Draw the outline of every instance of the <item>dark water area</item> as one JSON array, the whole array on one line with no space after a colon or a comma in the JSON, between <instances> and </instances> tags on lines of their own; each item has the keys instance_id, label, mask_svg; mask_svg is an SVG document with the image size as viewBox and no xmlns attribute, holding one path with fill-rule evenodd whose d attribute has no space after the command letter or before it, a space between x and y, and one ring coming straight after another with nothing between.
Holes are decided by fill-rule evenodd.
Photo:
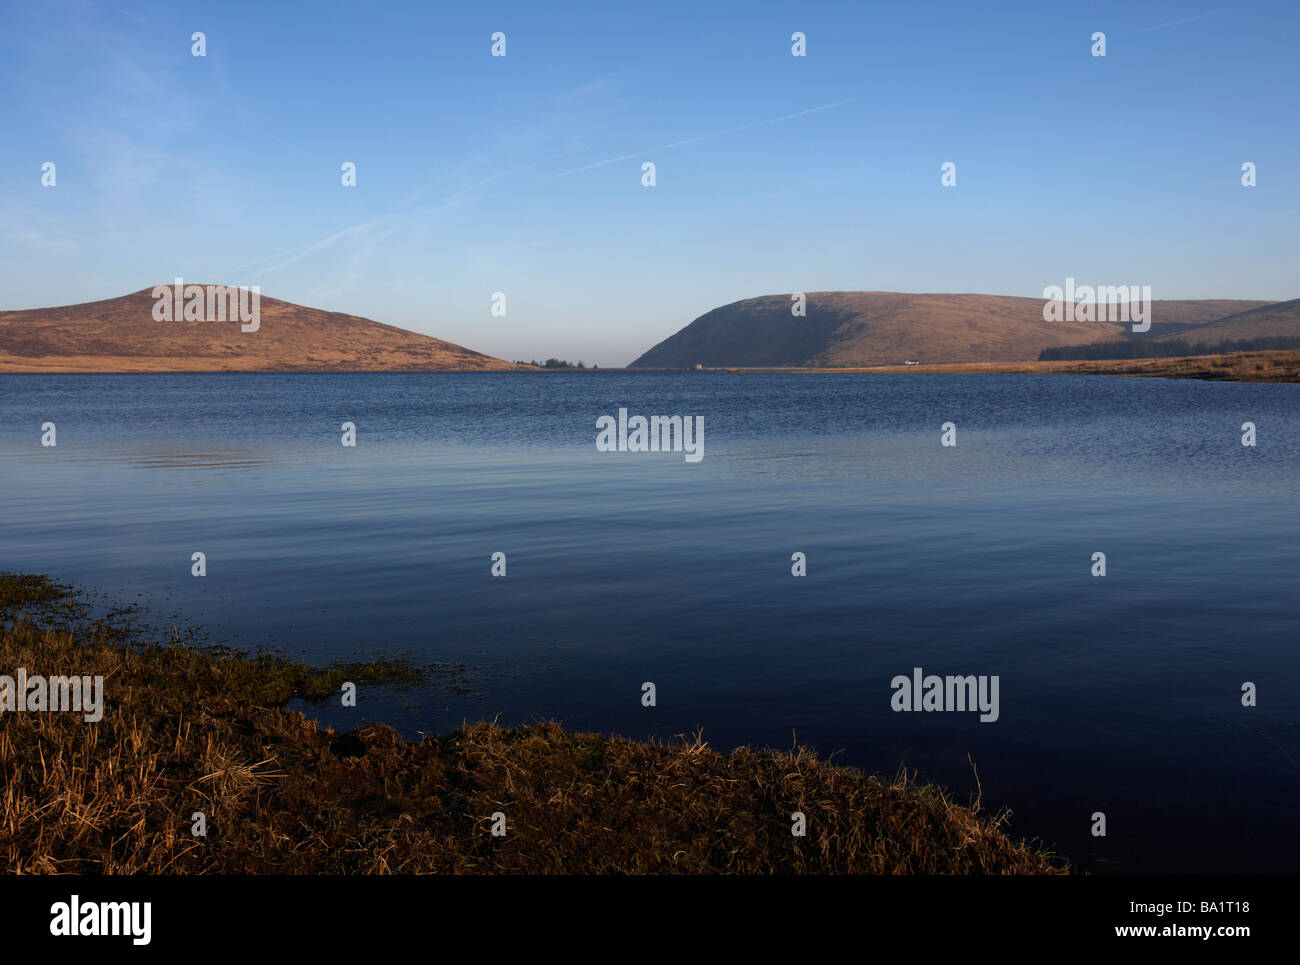
<instances>
[{"instance_id":1,"label":"dark water area","mask_svg":"<svg viewBox=\"0 0 1300 965\"><path fill-rule=\"evenodd\" d=\"M1068 376L631 374L615 373L475 374L0 376L0 569L43 572L203 625L216 639L322 661L396 655L469 665L475 676L467 694L432 686L403 693L363 688L358 708L300 707L331 727L383 720L413 738L488 717L510 725L554 717L570 728L668 740L700 730L712 747L810 745L839 762L892 776L901 766L950 787L963 803L981 786L985 808L1011 807L1011 833L1041 839L1090 872L1292 872L1300 862L1292 809L1300 793L1300 511L1300 386ZM692 464L680 453L597 452L596 420L623 407L631 414L704 416L704 459ZM998 676L998 719L982 723L977 712L895 712L891 681L918 666L927 674ZM57 447L41 447L41 424L57 424ZM357 447L340 445L342 422L356 423ZM206 553L207 576L191 577L191 554ZM807 554L807 577L791 576L792 553ZM942 423L956 423L957 446L940 445ZM1094 811L1106 813L1107 837L1091 836ZM506 553L507 576L490 576L494 552ZM1244 682L1258 687L1258 706L1242 707ZM1257 426L1258 445L1242 446L1242 423ZM656 684L657 706L641 706L645 681ZM1105 552L1107 575L1091 575L1093 553Z\"/></svg>"}]
</instances>

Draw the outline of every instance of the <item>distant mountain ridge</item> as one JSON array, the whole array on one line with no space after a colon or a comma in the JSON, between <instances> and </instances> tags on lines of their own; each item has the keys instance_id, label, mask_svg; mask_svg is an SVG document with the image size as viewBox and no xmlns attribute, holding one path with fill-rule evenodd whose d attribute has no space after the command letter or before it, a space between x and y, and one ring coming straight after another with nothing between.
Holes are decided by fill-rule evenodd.
<instances>
[{"instance_id":1,"label":"distant mountain ridge","mask_svg":"<svg viewBox=\"0 0 1300 965\"><path fill-rule=\"evenodd\" d=\"M933 363L1035 361L1044 348L1138 337L1189 337L1196 331L1216 332L1209 326L1288 304L1244 299L1152 301L1150 332L1136 336L1127 322L1046 322L1043 317L1044 299L976 294L921 294L890 292L834 292L806 292L806 316L793 316L791 294L759 296L713 309L641 355L628 367L769 366L847 367L896 364L911 360ZM1300 334L1300 317L1284 314L1277 319L1261 313L1258 324L1281 330L1294 324L1294 334Z\"/></svg>"},{"instance_id":2,"label":"distant mountain ridge","mask_svg":"<svg viewBox=\"0 0 1300 965\"><path fill-rule=\"evenodd\" d=\"M0 312L0 372L353 371L508 370L529 368L479 353L461 346L354 315L324 311L261 295L256 331L241 331L240 321L156 321L153 287L115 298L60 307Z\"/></svg>"}]
</instances>

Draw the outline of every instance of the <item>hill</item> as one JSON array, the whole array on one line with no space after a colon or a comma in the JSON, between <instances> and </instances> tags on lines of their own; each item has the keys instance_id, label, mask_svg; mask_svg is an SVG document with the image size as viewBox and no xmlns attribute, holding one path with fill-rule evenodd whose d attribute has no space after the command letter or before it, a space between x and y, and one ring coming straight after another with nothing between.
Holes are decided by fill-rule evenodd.
<instances>
[{"instance_id":1,"label":"hill","mask_svg":"<svg viewBox=\"0 0 1300 965\"><path fill-rule=\"evenodd\" d=\"M121 297L61 307L0 312L0 372L344 371L503 370L526 368L437 339L357 316L310 308L261 295L256 330L243 331L237 315L234 321L158 321L154 316L156 301L150 287Z\"/></svg>"},{"instance_id":2,"label":"hill","mask_svg":"<svg viewBox=\"0 0 1300 965\"><path fill-rule=\"evenodd\" d=\"M791 295L769 295L740 301L712 310L641 355L629 367L754 366L847 367L898 364L910 359L931 362L1012 362L1036 360L1043 348L1133 337L1129 323L1047 322L1043 319L1044 299L972 294L920 294L885 292L808 292L806 318L791 315ZM1268 306L1268 302L1243 300L1153 301L1151 337L1185 332L1229 316Z\"/></svg>"},{"instance_id":3,"label":"hill","mask_svg":"<svg viewBox=\"0 0 1300 965\"><path fill-rule=\"evenodd\" d=\"M741 374L752 373L785 373L811 375L833 373L910 374L1048 374L1055 373L1251 382L1300 382L1300 349L1286 350L1244 351L1221 354L1086 360L1058 360L1023 362L996 362L895 365L850 368L766 367L762 368L728 367L708 370Z\"/></svg>"},{"instance_id":4,"label":"hill","mask_svg":"<svg viewBox=\"0 0 1300 965\"><path fill-rule=\"evenodd\" d=\"M1233 340L1300 336L1300 298L1288 301L1269 304L1232 314L1179 332L1160 336L1157 340L1166 341L1177 339L1200 344L1213 345L1226 340Z\"/></svg>"}]
</instances>

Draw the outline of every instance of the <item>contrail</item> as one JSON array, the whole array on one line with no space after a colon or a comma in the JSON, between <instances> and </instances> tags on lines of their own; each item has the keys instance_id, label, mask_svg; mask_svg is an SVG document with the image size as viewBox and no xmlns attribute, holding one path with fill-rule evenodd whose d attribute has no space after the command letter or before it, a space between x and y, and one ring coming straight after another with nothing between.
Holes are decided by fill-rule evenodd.
<instances>
[{"instance_id":1,"label":"contrail","mask_svg":"<svg viewBox=\"0 0 1300 965\"><path fill-rule=\"evenodd\" d=\"M1219 10L1165 22L1144 29L1143 32L1160 29L1193 21L1213 16L1225 12L1224 10Z\"/></svg>"},{"instance_id":2,"label":"contrail","mask_svg":"<svg viewBox=\"0 0 1300 965\"><path fill-rule=\"evenodd\" d=\"M294 247L233 268L232 273L291 256L277 264L259 270L248 277L255 278L287 266L341 239L392 221L400 221L411 216L405 212L430 190L432 186L426 186L399 204L397 210L365 222L347 227L319 240ZM432 205L432 210L437 211L452 205L469 193L500 178L525 170L533 165L529 164L488 176L464 188L456 190L441 201Z\"/></svg>"},{"instance_id":3,"label":"contrail","mask_svg":"<svg viewBox=\"0 0 1300 965\"><path fill-rule=\"evenodd\" d=\"M759 121L654 147L638 153L609 158L572 170L559 173L543 179L542 183L610 164L641 158L653 152L661 151L762 126L792 119L841 106L850 101L843 100L794 113Z\"/></svg>"},{"instance_id":4,"label":"contrail","mask_svg":"<svg viewBox=\"0 0 1300 965\"><path fill-rule=\"evenodd\" d=\"M345 228L315 242L294 248L243 266L239 266L238 270L267 262L291 253L295 253L290 257L271 266L254 272L247 278L252 279L280 269L300 260L310 254L342 238L374 227L386 221L393 220L396 215L387 215L373 220Z\"/></svg>"}]
</instances>

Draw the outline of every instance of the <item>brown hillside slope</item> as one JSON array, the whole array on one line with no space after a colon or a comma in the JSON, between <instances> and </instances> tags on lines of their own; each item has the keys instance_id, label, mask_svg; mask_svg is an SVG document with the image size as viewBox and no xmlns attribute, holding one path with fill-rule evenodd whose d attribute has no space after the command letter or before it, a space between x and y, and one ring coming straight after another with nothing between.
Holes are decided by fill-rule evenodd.
<instances>
[{"instance_id":1,"label":"brown hillside slope","mask_svg":"<svg viewBox=\"0 0 1300 965\"><path fill-rule=\"evenodd\" d=\"M1300 349L1252 351L1192 356L1104 360L1071 360L1024 362L992 362L900 365L847 368L768 367L764 368L727 367L711 370L735 373L841 374L848 373L879 374L1082 374L1250 382L1285 382L1300 383Z\"/></svg>"},{"instance_id":2,"label":"brown hillside slope","mask_svg":"<svg viewBox=\"0 0 1300 965\"><path fill-rule=\"evenodd\" d=\"M0 372L328 371L387 370L508 370L520 367L444 341L356 316L315 309L264 296L260 300L260 328L244 333L238 321L187 322L154 320L152 288L124 296L95 302L53 308L0 312Z\"/></svg>"},{"instance_id":3,"label":"brown hillside slope","mask_svg":"<svg viewBox=\"0 0 1300 965\"><path fill-rule=\"evenodd\" d=\"M1179 332L1161 336L1160 341L1180 340L1211 345L1230 339L1234 340L1273 337L1300 337L1300 299L1293 299L1240 312Z\"/></svg>"},{"instance_id":4,"label":"brown hillside slope","mask_svg":"<svg viewBox=\"0 0 1300 965\"><path fill-rule=\"evenodd\" d=\"M901 363L909 359L933 362L1031 361L1046 347L1119 339L1132 333L1128 323L1044 322L1042 298L964 294L922 294L879 292L807 292L807 317L793 317L789 294L750 298L711 311L640 356L632 367L747 366L803 366L844 367ZM1179 331L1269 303L1243 300L1154 301L1151 334Z\"/></svg>"}]
</instances>

